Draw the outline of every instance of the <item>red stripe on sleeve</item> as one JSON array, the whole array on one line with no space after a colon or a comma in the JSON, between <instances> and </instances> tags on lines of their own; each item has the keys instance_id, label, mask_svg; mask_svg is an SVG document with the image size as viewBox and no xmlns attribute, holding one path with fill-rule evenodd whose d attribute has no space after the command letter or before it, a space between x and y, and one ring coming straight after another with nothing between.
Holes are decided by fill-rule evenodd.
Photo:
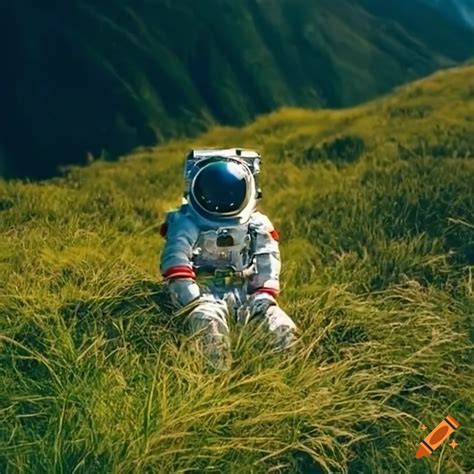
<instances>
[{"instance_id":1,"label":"red stripe on sleeve","mask_svg":"<svg viewBox=\"0 0 474 474\"><path fill-rule=\"evenodd\" d=\"M190 278L195 279L196 276L194 271L189 267L185 266L175 266L170 268L163 273L163 277L167 279L176 278Z\"/></svg>"},{"instance_id":2,"label":"red stripe on sleeve","mask_svg":"<svg viewBox=\"0 0 474 474\"><path fill-rule=\"evenodd\" d=\"M280 236L279 232L275 229L274 229L270 231L270 234L273 239L277 241L279 241L280 237Z\"/></svg>"},{"instance_id":3,"label":"red stripe on sleeve","mask_svg":"<svg viewBox=\"0 0 474 474\"><path fill-rule=\"evenodd\" d=\"M265 293L270 295L274 297L275 298L278 296L279 292L279 291L273 288L263 287L256 290L255 293Z\"/></svg>"}]
</instances>

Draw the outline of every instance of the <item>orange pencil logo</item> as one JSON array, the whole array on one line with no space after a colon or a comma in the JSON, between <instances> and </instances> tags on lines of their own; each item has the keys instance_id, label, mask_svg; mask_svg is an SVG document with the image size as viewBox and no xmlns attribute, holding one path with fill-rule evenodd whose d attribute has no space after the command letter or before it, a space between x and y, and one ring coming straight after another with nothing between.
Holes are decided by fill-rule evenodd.
<instances>
[{"instance_id":1,"label":"orange pencil logo","mask_svg":"<svg viewBox=\"0 0 474 474\"><path fill-rule=\"evenodd\" d=\"M459 424L452 416L448 415L445 419L434 428L431 432L419 445L416 455L416 459L432 454L459 426Z\"/></svg>"}]
</instances>

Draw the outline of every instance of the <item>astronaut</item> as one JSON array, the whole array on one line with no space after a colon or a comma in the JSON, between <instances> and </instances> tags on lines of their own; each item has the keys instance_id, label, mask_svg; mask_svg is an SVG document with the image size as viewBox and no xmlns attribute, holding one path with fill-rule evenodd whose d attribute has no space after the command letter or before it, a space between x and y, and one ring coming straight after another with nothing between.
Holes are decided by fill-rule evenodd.
<instances>
[{"instance_id":1,"label":"astronaut","mask_svg":"<svg viewBox=\"0 0 474 474\"><path fill-rule=\"evenodd\" d=\"M160 262L160 271L167 283L172 301L177 313L183 316L191 334L195 335L210 366L217 369L228 368L230 361L229 323L230 317L238 324L254 323L265 329L269 343L275 352L284 351L295 344L297 328L294 322L279 306L276 299L279 292L279 276L281 267L277 233L268 217L257 210L257 203L262 194L258 186L258 175L260 171L260 155L254 151L241 149L206 149L190 151L185 164L185 191L181 207L168 213L160 231L166 240Z\"/></svg>"}]
</instances>

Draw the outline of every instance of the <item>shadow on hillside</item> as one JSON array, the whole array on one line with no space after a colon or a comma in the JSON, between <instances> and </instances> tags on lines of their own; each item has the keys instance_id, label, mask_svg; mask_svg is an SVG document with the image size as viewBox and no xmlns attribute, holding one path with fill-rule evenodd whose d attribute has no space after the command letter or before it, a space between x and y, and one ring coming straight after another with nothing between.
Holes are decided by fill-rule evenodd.
<instances>
[{"instance_id":1,"label":"shadow on hillside","mask_svg":"<svg viewBox=\"0 0 474 474\"><path fill-rule=\"evenodd\" d=\"M142 356L157 354L162 346L179 344L179 336L183 331L180 318L172 316L172 305L167 291L163 283L148 281L137 281L130 286L120 289L114 290L112 294L87 296L83 298L68 301L56 312L31 318L28 311L29 301L11 298L2 309L6 314L19 316L11 319L11 323L5 333L8 340L15 342L4 346L7 353L15 362L15 370L19 373L28 374L28 378L42 383L51 377L49 366L43 361L52 360L75 369L78 360L92 348L92 354L96 349L112 364L119 363L124 354L131 353ZM30 355L26 358L25 351Z\"/></svg>"},{"instance_id":2,"label":"shadow on hillside","mask_svg":"<svg viewBox=\"0 0 474 474\"><path fill-rule=\"evenodd\" d=\"M293 453L296 463L295 467L299 473L304 474L324 474L324 469L318 464L313 460L309 454L302 451L297 451Z\"/></svg>"},{"instance_id":3,"label":"shadow on hillside","mask_svg":"<svg viewBox=\"0 0 474 474\"><path fill-rule=\"evenodd\" d=\"M119 290L112 296L98 296L85 299L69 301L59 311L76 344L80 345L85 338L105 337L107 344L112 350L121 345L142 353L156 351L158 347L166 341L175 340L177 335L182 331L180 319L172 315L173 309L166 286L162 282L146 281L137 281L132 285Z\"/></svg>"}]
</instances>

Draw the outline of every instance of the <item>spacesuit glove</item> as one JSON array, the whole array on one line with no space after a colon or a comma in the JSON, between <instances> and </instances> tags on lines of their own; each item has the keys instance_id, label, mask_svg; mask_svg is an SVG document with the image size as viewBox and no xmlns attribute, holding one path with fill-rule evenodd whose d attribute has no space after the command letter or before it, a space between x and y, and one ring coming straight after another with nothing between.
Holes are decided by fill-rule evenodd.
<instances>
[{"instance_id":1,"label":"spacesuit glove","mask_svg":"<svg viewBox=\"0 0 474 474\"><path fill-rule=\"evenodd\" d=\"M177 278L169 280L168 285L172 302L176 309L181 313L185 308L188 309L192 303L197 302L200 297L200 288L192 278Z\"/></svg>"}]
</instances>

